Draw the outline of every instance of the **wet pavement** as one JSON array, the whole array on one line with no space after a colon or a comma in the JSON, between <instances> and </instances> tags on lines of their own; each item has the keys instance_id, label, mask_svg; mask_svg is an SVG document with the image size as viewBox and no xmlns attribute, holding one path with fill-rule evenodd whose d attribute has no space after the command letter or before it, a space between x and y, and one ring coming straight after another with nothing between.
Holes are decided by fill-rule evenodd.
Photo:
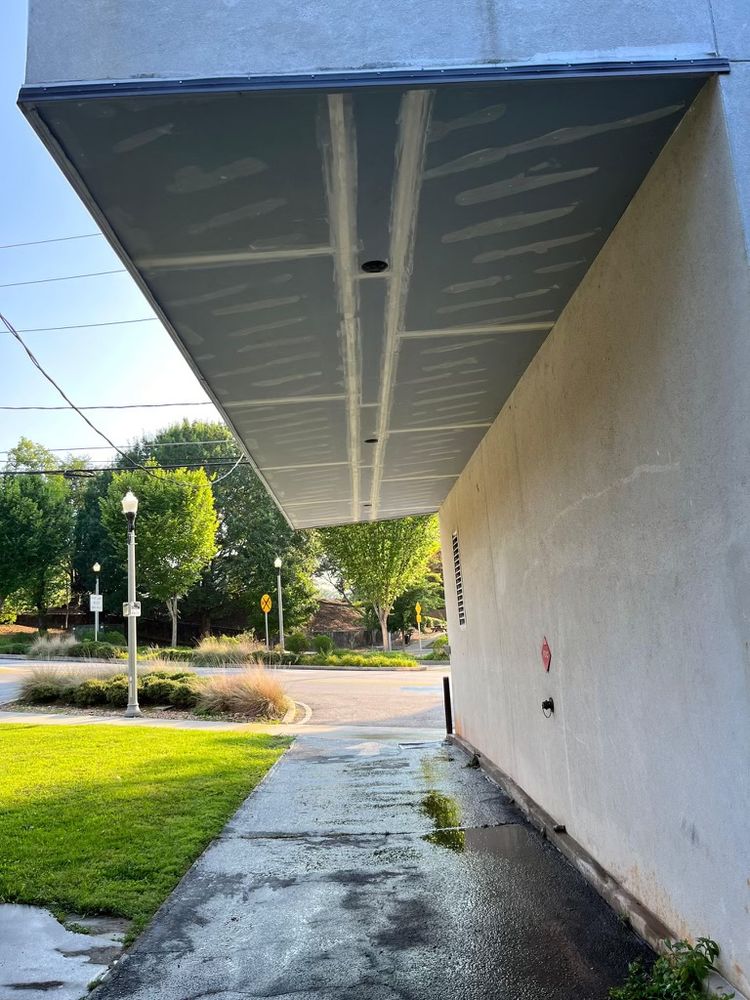
<instances>
[{"instance_id":1,"label":"wet pavement","mask_svg":"<svg viewBox=\"0 0 750 1000\"><path fill-rule=\"evenodd\" d=\"M438 742L415 743L404 730L399 736L305 736L299 739L188 874L137 943L94 994L95 1000L241 1000L266 998L310 1000L605 1000L609 987L623 979L629 961L648 951L558 852L529 827L506 798L459 750Z\"/></svg>"},{"instance_id":2,"label":"wet pavement","mask_svg":"<svg viewBox=\"0 0 750 1000\"><path fill-rule=\"evenodd\" d=\"M22 997L26 1000L47 1000L51 995L58 1000L79 1000L91 983L105 972L110 964L120 955L127 922L116 918L96 917L72 917L64 927L51 913L39 907L16 904L0 904L0 1000L8 1000L12 997Z\"/></svg>"}]
</instances>

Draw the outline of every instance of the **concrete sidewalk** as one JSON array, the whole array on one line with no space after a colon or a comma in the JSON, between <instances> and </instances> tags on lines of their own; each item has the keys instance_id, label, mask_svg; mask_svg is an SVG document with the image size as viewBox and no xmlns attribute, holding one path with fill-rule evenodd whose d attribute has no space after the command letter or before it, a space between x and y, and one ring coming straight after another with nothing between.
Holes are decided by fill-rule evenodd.
<instances>
[{"instance_id":1,"label":"concrete sidewalk","mask_svg":"<svg viewBox=\"0 0 750 1000\"><path fill-rule=\"evenodd\" d=\"M414 731L303 735L189 872L138 942L94 994L96 1000L243 1000L265 998L311 1000L604 1000L609 986L623 979L629 961L648 952L571 866L523 820L507 799L456 749L437 742L416 742Z\"/></svg>"}]
</instances>

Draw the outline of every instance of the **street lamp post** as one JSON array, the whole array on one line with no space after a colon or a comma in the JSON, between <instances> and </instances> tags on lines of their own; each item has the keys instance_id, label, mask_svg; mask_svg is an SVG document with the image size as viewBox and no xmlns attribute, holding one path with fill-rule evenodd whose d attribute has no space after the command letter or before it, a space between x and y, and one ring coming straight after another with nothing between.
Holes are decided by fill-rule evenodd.
<instances>
[{"instance_id":1,"label":"street lamp post","mask_svg":"<svg viewBox=\"0 0 750 1000\"><path fill-rule=\"evenodd\" d=\"M99 618L99 575L101 568L99 563L95 562L92 568L95 575L95 594L96 598L95 602L94 621L94 641L98 642Z\"/></svg>"},{"instance_id":2,"label":"street lamp post","mask_svg":"<svg viewBox=\"0 0 750 1000\"><path fill-rule=\"evenodd\" d=\"M285 647L282 594L281 574L282 560L280 556L277 556L274 562L277 572L277 586L278 608L279 624L280 646L282 653Z\"/></svg>"},{"instance_id":3,"label":"street lamp post","mask_svg":"<svg viewBox=\"0 0 750 1000\"><path fill-rule=\"evenodd\" d=\"M128 702L125 714L125 718L136 718L142 715L138 702L137 679L137 630L136 613L135 548L135 520L138 508L138 499L129 489L122 501L122 509L127 521L127 549L128 575L127 590L128 652Z\"/></svg>"}]
</instances>

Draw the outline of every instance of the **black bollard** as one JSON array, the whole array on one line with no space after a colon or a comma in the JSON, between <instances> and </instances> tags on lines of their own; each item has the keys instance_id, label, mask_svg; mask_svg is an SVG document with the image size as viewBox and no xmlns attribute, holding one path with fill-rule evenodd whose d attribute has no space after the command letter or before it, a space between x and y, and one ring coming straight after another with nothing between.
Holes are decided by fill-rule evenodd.
<instances>
[{"instance_id":1,"label":"black bollard","mask_svg":"<svg viewBox=\"0 0 750 1000\"><path fill-rule=\"evenodd\" d=\"M450 678L444 675L443 680L444 706L446 729L446 733L450 736L453 732L453 722L450 683Z\"/></svg>"}]
</instances>

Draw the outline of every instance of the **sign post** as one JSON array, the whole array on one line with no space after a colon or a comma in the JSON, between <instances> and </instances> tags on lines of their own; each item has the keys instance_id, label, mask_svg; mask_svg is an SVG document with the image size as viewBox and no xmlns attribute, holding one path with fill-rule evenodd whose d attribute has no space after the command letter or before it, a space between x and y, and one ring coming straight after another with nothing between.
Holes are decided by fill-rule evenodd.
<instances>
[{"instance_id":1,"label":"sign post","mask_svg":"<svg viewBox=\"0 0 750 1000\"><path fill-rule=\"evenodd\" d=\"M418 637L419 651L422 652L421 622L422 618L421 612L422 610L421 602L417 602L415 606Z\"/></svg>"},{"instance_id":2,"label":"sign post","mask_svg":"<svg viewBox=\"0 0 750 1000\"><path fill-rule=\"evenodd\" d=\"M94 613L95 622L94 629L95 641L98 641L99 619L99 615L103 610L103 596L98 593L98 576L96 581L97 587L97 592L89 595L90 607L90 611Z\"/></svg>"},{"instance_id":3,"label":"sign post","mask_svg":"<svg viewBox=\"0 0 750 1000\"><path fill-rule=\"evenodd\" d=\"M272 601L270 595L266 593L262 597L260 603L261 610L264 612L265 620L265 633L266 649L270 651L269 634L268 615L272 607Z\"/></svg>"}]
</instances>

